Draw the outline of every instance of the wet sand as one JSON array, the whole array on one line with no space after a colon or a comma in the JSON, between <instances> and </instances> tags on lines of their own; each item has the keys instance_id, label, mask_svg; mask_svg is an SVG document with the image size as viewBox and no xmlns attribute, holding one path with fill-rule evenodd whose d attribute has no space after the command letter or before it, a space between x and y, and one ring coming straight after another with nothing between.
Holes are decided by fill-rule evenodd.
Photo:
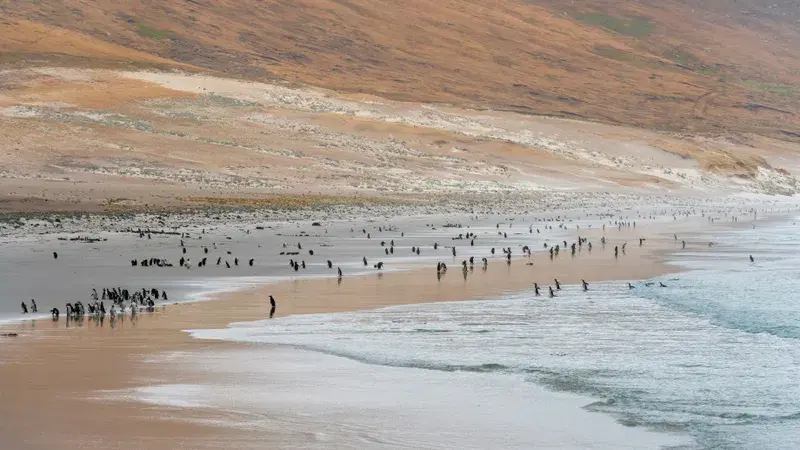
<instances>
[{"instance_id":1,"label":"wet sand","mask_svg":"<svg viewBox=\"0 0 800 450\"><path fill-rule=\"evenodd\" d=\"M675 270L660 262L660 253L676 247L667 237L649 240L644 247L629 246L626 254L614 259L612 245L603 250L596 239L591 255L585 246L574 258L564 251L552 262L543 251L536 252L532 258L515 258L509 266L501 255L491 259L485 273L478 264L464 279L459 262L444 251L442 259L450 264L449 272L438 281L433 267L355 277L294 280L222 295L217 301L170 305L152 314L141 314L135 322L130 318L111 324L107 318L103 326L92 322L65 327L63 318L58 322L44 320L4 326L2 331L20 333L17 338L5 338L0 351L0 385L4 386L0 399L0 433L11 448L217 448L222 445L234 448L263 447L270 439L260 434L176 420L165 421L157 419L165 414L176 419L186 418L214 420L215 410L142 405L138 403L103 400L100 392L127 389L163 382L192 382L190 374L175 373L150 358L168 352L184 352L247 347L233 344L191 339L182 329L221 328L233 322L258 320L269 316L268 294L274 295L278 302L276 317L283 315L348 311L402 304L491 298L531 288L534 281L542 285L542 298L546 299L546 287L556 277L565 284L621 279L643 279ZM632 242L642 230L625 229L608 231ZM304 436L291 436L293 444Z\"/></svg>"}]
</instances>

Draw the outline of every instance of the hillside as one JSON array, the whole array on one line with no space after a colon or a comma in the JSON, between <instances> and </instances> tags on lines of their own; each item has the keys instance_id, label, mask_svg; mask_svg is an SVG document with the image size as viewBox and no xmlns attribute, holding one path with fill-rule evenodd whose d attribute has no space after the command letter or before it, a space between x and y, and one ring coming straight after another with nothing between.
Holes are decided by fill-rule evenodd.
<instances>
[{"instance_id":1,"label":"hillside","mask_svg":"<svg viewBox=\"0 0 800 450\"><path fill-rule=\"evenodd\" d=\"M0 63L5 66L48 64L99 67L133 65L137 67L179 67L239 78L313 85L348 92L360 92L396 100L450 103L465 106L576 118L693 133L723 134L752 132L782 139L800 140L797 100L800 96L800 33L797 2L701 0L573 1L449 0L445 1L325 0L269 1L253 0L221 1L199 0L130 1L110 0L44 0L35 2L0 2ZM37 31L51 37L47 44L18 38Z\"/></svg>"}]
</instances>

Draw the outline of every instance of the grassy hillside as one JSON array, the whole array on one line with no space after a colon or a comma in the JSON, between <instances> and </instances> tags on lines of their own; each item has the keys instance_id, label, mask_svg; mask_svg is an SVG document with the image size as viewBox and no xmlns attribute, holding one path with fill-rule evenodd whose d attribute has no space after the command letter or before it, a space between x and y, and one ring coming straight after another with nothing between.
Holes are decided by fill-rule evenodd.
<instances>
[{"instance_id":1,"label":"grassy hillside","mask_svg":"<svg viewBox=\"0 0 800 450\"><path fill-rule=\"evenodd\" d=\"M753 132L792 140L800 137L800 52L797 4L793 2L702 0L577 1L447 0L440 1L336 0L177 0L150 1L94 0L43 0L34 3L0 0L0 51L0 64L21 64L55 60L71 64L100 64L107 61L168 66L173 63L241 78L308 84L402 100L440 102L587 119L677 131L710 133ZM78 56L69 39L51 39L47 47L38 41L8 42L22 30L37 27L61 33L104 50L83 49Z\"/></svg>"}]
</instances>

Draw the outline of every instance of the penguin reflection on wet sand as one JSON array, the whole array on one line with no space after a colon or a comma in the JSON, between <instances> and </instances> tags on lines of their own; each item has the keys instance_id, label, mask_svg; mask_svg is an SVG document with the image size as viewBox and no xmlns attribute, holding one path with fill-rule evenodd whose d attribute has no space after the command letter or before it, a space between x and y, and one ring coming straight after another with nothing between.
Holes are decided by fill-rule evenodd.
<instances>
[{"instance_id":1,"label":"penguin reflection on wet sand","mask_svg":"<svg viewBox=\"0 0 800 450\"><path fill-rule=\"evenodd\" d=\"M274 295L269 295L269 299L271 307L269 317L272 319L276 310L276 302L273 296Z\"/></svg>"}]
</instances>

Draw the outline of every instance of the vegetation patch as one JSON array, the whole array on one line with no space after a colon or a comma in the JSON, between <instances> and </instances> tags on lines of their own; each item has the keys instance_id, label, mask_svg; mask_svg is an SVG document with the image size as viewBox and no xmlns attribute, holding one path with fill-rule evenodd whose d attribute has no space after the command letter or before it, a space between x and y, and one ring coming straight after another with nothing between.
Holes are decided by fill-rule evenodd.
<instances>
[{"instance_id":1,"label":"vegetation patch","mask_svg":"<svg viewBox=\"0 0 800 450\"><path fill-rule=\"evenodd\" d=\"M796 89L793 86L761 82L754 81L750 80L746 80L742 83L747 87L756 90L776 94L783 96L792 96L796 93Z\"/></svg>"},{"instance_id":2,"label":"vegetation patch","mask_svg":"<svg viewBox=\"0 0 800 450\"><path fill-rule=\"evenodd\" d=\"M22 60L26 57L22 52L6 51L0 51L0 61L16 61Z\"/></svg>"},{"instance_id":3,"label":"vegetation patch","mask_svg":"<svg viewBox=\"0 0 800 450\"><path fill-rule=\"evenodd\" d=\"M627 62L631 62L636 59L635 55L623 50L613 46L607 45L601 45L594 47L594 53L600 56L618 61Z\"/></svg>"},{"instance_id":4,"label":"vegetation patch","mask_svg":"<svg viewBox=\"0 0 800 450\"><path fill-rule=\"evenodd\" d=\"M654 25L649 18L641 16L630 18L623 18L601 13L586 13L577 15L577 19L584 23L595 26L599 26L619 34L635 37L646 37L654 31Z\"/></svg>"},{"instance_id":5,"label":"vegetation patch","mask_svg":"<svg viewBox=\"0 0 800 450\"><path fill-rule=\"evenodd\" d=\"M703 66L703 61L698 57L692 53L680 47L676 47L669 50L665 53L665 57L670 60L679 64L689 67L696 67Z\"/></svg>"},{"instance_id":6,"label":"vegetation patch","mask_svg":"<svg viewBox=\"0 0 800 450\"><path fill-rule=\"evenodd\" d=\"M653 58L622 49L609 45L598 45L593 48L593 52L599 56L627 64L639 68L653 70L662 70L666 64L662 60Z\"/></svg>"},{"instance_id":7,"label":"vegetation patch","mask_svg":"<svg viewBox=\"0 0 800 450\"><path fill-rule=\"evenodd\" d=\"M230 107L256 107L261 105L256 102L248 101L219 95L211 93L213 94L202 95L204 96L200 97L207 103L215 106Z\"/></svg>"},{"instance_id":8,"label":"vegetation patch","mask_svg":"<svg viewBox=\"0 0 800 450\"><path fill-rule=\"evenodd\" d=\"M154 28L140 22L138 25L137 33L142 36L158 40L161 40L165 38L173 36L173 32L168 30L162 30Z\"/></svg>"},{"instance_id":9,"label":"vegetation patch","mask_svg":"<svg viewBox=\"0 0 800 450\"><path fill-rule=\"evenodd\" d=\"M705 64L702 59L689 51L681 47L675 47L665 52L664 57L683 67L704 75L712 75L718 73L719 69L718 65L713 65Z\"/></svg>"}]
</instances>

